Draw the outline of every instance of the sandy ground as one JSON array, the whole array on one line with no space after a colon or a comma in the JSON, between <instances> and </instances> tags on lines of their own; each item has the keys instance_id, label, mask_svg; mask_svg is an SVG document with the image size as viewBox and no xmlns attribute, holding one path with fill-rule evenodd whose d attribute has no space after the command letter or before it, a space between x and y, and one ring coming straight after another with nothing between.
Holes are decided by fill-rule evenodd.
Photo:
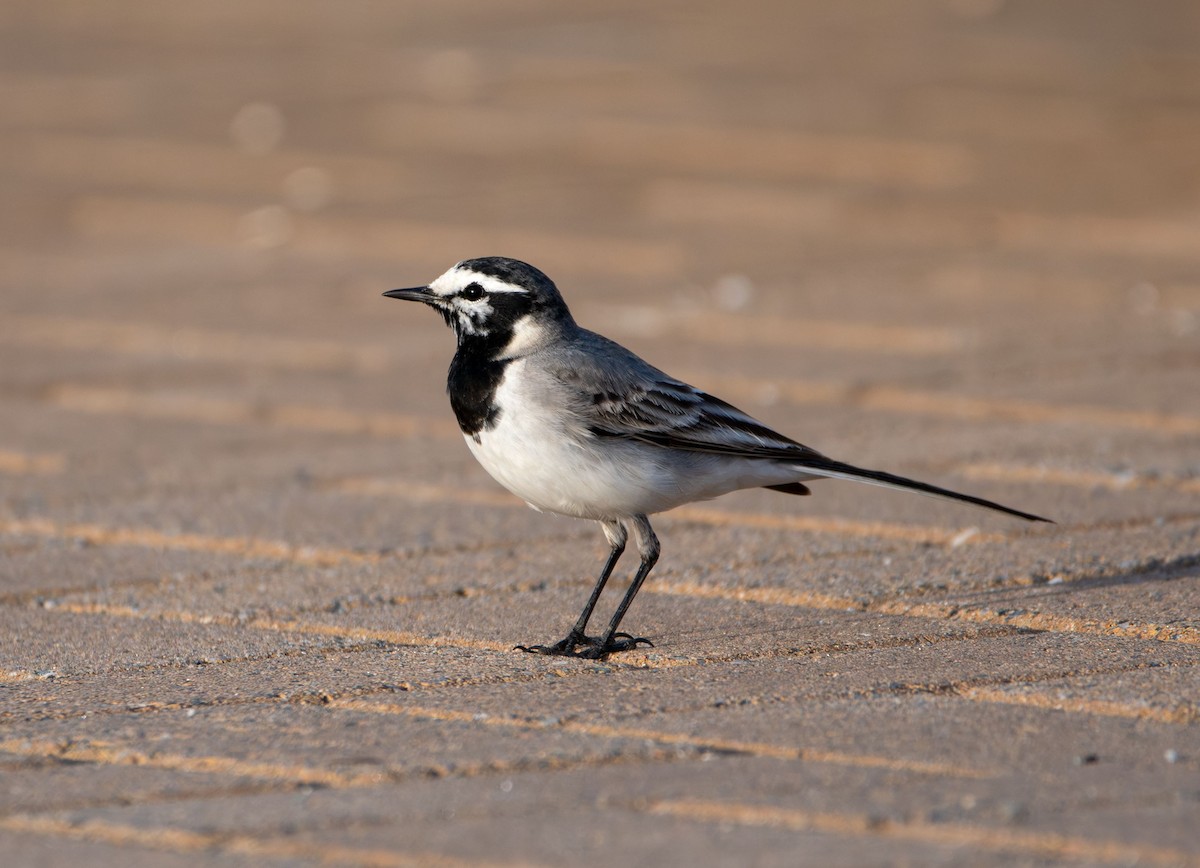
<instances>
[{"instance_id":1,"label":"sandy ground","mask_svg":"<svg viewBox=\"0 0 1200 868\"><path fill-rule=\"evenodd\" d=\"M0 844L5 865L663 865L1200 864L1200 16L1195 3L1038 0L690 3L407 3L217 0L198 4L8 0L0 10ZM579 320L830 455L999 499L1058 519L1053 528L846 483L822 483L810 499L746 492L656 518L664 556L625 623L655 646L598 663L530 657L511 646L560 638L581 606L606 550L596 526L534 513L498 488L467 454L442 391L453 340L433 315L379 298L383 290L427 282L458 259L494 253L528 259L555 277Z\"/></svg>"}]
</instances>

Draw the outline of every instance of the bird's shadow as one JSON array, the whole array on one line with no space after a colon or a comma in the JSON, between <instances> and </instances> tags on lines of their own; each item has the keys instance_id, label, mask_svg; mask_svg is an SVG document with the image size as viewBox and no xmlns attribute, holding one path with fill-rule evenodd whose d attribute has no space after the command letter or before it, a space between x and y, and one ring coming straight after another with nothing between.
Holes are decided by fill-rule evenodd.
<instances>
[{"instance_id":1,"label":"bird's shadow","mask_svg":"<svg viewBox=\"0 0 1200 868\"><path fill-rule=\"evenodd\" d=\"M1057 582L1052 578L1046 578L1029 585L999 587L955 593L951 591L945 595L947 601L979 603L1014 602L1048 598L1061 598L1087 591L1142 585L1167 583L1200 576L1200 552L1166 560L1154 558L1117 572L1098 572L1073 578L1069 577Z\"/></svg>"}]
</instances>

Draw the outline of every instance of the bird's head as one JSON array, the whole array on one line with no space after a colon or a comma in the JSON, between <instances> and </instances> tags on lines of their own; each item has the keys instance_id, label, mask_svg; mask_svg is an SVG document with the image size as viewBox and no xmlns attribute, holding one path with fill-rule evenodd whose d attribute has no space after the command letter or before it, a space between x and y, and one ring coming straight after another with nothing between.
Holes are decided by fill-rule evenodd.
<instances>
[{"instance_id":1,"label":"bird's head","mask_svg":"<svg viewBox=\"0 0 1200 868\"><path fill-rule=\"evenodd\" d=\"M524 262L504 257L484 257L459 262L426 286L384 292L385 297L424 302L438 311L456 334L459 346L473 341L494 348L496 358L516 357L551 340L573 321L566 305L553 282L540 270Z\"/></svg>"}]
</instances>

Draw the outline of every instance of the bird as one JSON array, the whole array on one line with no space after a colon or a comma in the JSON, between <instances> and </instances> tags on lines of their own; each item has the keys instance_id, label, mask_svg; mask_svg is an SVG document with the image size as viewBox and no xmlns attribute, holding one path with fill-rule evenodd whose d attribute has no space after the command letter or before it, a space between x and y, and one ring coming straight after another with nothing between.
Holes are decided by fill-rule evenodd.
<instances>
[{"instance_id":1,"label":"bird","mask_svg":"<svg viewBox=\"0 0 1200 868\"><path fill-rule=\"evenodd\" d=\"M975 496L835 460L776 431L736 407L658 369L619 343L577 325L555 283L538 268L514 258L492 256L462 260L427 285L386 291L384 297L419 302L433 308L454 332L458 346L449 367L446 387L451 407L470 453L495 480L536 510L598 522L610 550L581 614L563 640L549 644L517 645L516 649L537 654L595 659L653 644L649 639L618 630L626 612L659 558L661 547L648 516L741 489L762 488L792 495L810 495L809 482L823 478L848 480L972 504L1033 522L1052 520ZM605 630L595 637L585 633L593 611L631 536L641 562Z\"/></svg>"}]
</instances>

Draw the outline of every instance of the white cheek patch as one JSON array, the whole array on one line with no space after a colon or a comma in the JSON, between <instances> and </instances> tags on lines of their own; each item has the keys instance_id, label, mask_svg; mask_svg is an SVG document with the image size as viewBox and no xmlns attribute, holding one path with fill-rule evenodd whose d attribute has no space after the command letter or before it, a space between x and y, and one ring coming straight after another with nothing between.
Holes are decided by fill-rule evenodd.
<instances>
[{"instance_id":1,"label":"white cheek patch","mask_svg":"<svg viewBox=\"0 0 1200 868\"><path fill-rule=\"evenodd\" d=\"M482 300L471 302L456 298L453 303L454 311L462 334L473 336L486 336L489 332L485 325L494 311L491 305Z\"/></svg>"},{"instance_id":2,"label":"white cheek patch","mask_svg":"<svg viewBox=\"0 0 1200 868\"><path fill-rule=\"evenodd\" d=\"M512 337L496 358L515 358L525 354L541 343L545 331L535 320L533 316L527 314L516 321L512 328Z\"/></svg>"},{"instance_id":3,"label":"white cheek patch","mask_svg":"<svg viewBox=\"0 0 1200 868\"><path fill-rule=\"evenodd\" d=\"M495 310L486 297L473 301L461 297L460 293L470 284L477 284L488 294L494 295L520 293L526 293L526 290L503 281L497 278L467 269L461 269L456 265L429 284L430 291L441 299L443 305L452 311L458 334L475 337L487 336L490 332L488 324ZM523 346L530 340L530 336L517 334L509 345ZM526 330L532 326L527 323Z\"/></svg>"}]
</instances>

